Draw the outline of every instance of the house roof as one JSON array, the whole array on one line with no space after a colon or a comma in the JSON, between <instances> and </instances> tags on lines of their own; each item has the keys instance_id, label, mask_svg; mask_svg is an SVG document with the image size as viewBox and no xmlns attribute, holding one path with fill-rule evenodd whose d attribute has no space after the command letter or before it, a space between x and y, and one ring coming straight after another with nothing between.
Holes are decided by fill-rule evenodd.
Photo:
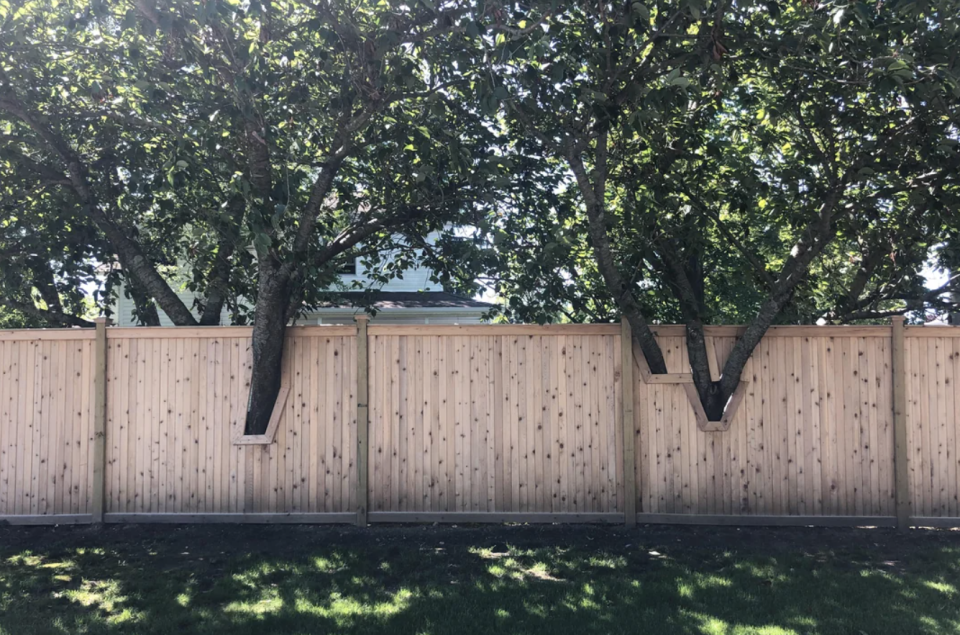
<instances>
[{"instance_id":1,"label":"house roof","mask_svg":"<svg viewBox=\"0 0 960 635\"><path fill-rule=\"evenodd\" d=\"M378 310L391 309L434 309L438 308L453 309L491 309L495 305L447 292L415 292L362 291L358 292L344 292L330 295L330 299L317 308L339 308L343 309L369 306Z\"/></svg>"}]
</instances>

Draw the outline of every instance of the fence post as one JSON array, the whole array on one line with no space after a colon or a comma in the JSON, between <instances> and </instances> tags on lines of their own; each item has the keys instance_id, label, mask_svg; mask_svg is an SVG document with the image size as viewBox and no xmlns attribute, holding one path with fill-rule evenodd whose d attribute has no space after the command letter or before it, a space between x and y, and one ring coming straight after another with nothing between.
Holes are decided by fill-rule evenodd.
<instances>
[{"instance_id":1,"label":"fence post","mask_svg":"<svg viewBox=\"0 0 960 635\"><path fill-rule=\"evenodd\" d=\"M94 429L93 444L92 515L92 523L102 523L104 514L105 489L105 447L107 395L106 387L107 383L107 327L110 319L103 317L95 318L95 329L96 335L95 346L94 391Z\"/></svg>"},{"instance_id":2,"label":"fence post","mask_svg":"<svg viewBox=\"0 0 960 635\"><path fill-rule=\"evenodd\" d=\"M900 531L906 531L909 527L910 502L909 497L909 476L907 462L908 455L906 413L907 404L906 389L905 345L904 316L894 316L892 320L892 340L893 344L892 355L894 432L895 494L897 526Z\"/></svg>"},{"instance_id":3,"label":"fence post","mask_svg":"<svg viewBox=\"0 0 960 635\"><path fill-rule=\"evenodd\" d=\"M357 525L362 527L367 525L368 500L369 458L368 376L368 342L367 333L368 315L360 315L355 317L357 325L357 462L358 469L357 490L358 509L357 514Z\"/></svg>"},{"instance_id":4,"label":"fence post","mask_svg":"<svg viewBox=\"0 0 960 635\"><path fill-rule=\"evenodd\" d=\"M626 527L632 527L636 525L636 503L637 477L635 465L635 454L634 379L634 366L632 332L629 323L625 318L621 318L621 406L623 434L623 445L624 511Z\"/></svg>"}]
</instances>

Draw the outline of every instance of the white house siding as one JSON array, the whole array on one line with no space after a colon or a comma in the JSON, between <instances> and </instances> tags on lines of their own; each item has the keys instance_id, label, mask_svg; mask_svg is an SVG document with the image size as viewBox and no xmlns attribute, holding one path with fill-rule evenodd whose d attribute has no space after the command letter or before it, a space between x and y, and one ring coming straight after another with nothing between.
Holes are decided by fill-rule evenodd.
<instances>
[{"instance_id":1,"label":"white house siding","mask_svg":"<svg viewBox=\"0 0 960 635\"><path fill-rule=\"evenodd\" d=\"M482 322L481 318L486 309L473 310L465 309L454 312L438 312L434 310L427 309L407 308L388 311L380 311L372 318L371 323L384 324L478 324ZM353 324L355 315L362 314L362 311L350 312L324 313L322 312L310 313L296 323L303 325L322 324L326 325L347 324Z\"/></svg>"},{"instance_id":2,"label":"white house siding","mask_svg":"<svg viewBox=\"0 0 960 635\"><path fill-rule=\"evenodd\" d=\"M122 326L137 326L136 322L134 318L134 303L132 299L128 298L121 292L114 305L114 314L113 318L117 325ZM187 290L177 292L177 295L186 306L191 309L192 313L199 318L199 312L192 308L197 295L192 292ZM164 311L158 309L158 313L161 326L175 326ZM221 325L229 325L229 313L225 308L221 314Z\"/></svg>"}]
</instances>

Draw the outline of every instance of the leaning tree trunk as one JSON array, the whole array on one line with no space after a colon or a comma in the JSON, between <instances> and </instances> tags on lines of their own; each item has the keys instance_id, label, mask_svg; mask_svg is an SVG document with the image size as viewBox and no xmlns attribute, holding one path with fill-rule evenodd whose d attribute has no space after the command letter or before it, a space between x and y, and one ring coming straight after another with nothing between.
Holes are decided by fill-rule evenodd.
<instances>
[{"instance_id":1,"label":"leaning tree trunk","mask_svg":"<svg viewBox=\"0 0 960 635\"><path fill-rule=\"evenodd\" d=\"M811 263L831 241L836 233L831 229L846 183L842 179L833 183L817 215L794 245L779 274L775 285L751 322L735 344L725 363L719 383L719 396L724 406L738 386L747 362L767 331L790 300L794 292L806 275Z\"/></svg>"},{"instance_id":2,"label":"leaning tree trunk","mask_svg":"<svg viewBox=\"0 0 960 635\"><path fill-rule=\"evenodd\" d=\"M621 312L630 324L634 339L639 346L651 371L656 374L663 374L667 372L666 364L662 352L650 327L644 318L639 305L631 290L621 276L615 260L606 226L603 198L605 189L605 174L595 176L596 183L591 183L581 158L576 151L571 151L567 157L569 165L575 176L584 201L588 222L588 234L598 268L606 286ZM606 132L597 140L598 148L604 147L603 155L605 158ZM599 171L605 170L605 161L603 161Z\"/></svg>"},{"instance_id":3,"label":"leaning tree trunk","mask_svg":"<svg viewBox=\"0 0 960 635\"><path fill-rule=\"evenodd\" d=\"M272 259L264 257L259 268L258 292L252 337L253 364L245 432L249 435L263 434L267 429L281 385L283 349L292 285L289 273Z\"/></svg>"}]
</instances>

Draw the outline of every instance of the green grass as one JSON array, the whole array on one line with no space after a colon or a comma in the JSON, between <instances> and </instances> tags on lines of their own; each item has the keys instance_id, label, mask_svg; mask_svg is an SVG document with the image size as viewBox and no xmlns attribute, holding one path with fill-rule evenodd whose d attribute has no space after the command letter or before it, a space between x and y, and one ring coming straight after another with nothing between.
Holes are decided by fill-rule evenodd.
<instances>
[{"instance_id":1,"label":"green grass","mask_svg":"<svg viewBox=\"0 0 960 635\"><path fill-rule=\"evenodd\" d=\"M41 633L194 633L234 635L280 633L545 633L559 635L569 633L848 634L960 633L960 532L922 531L903 537L886 530L643 528L633 531L600 527L374 528L171 526L112 526L105 528L0 528L0 633L14 635Z\"/></svg>"}]
</instances>

